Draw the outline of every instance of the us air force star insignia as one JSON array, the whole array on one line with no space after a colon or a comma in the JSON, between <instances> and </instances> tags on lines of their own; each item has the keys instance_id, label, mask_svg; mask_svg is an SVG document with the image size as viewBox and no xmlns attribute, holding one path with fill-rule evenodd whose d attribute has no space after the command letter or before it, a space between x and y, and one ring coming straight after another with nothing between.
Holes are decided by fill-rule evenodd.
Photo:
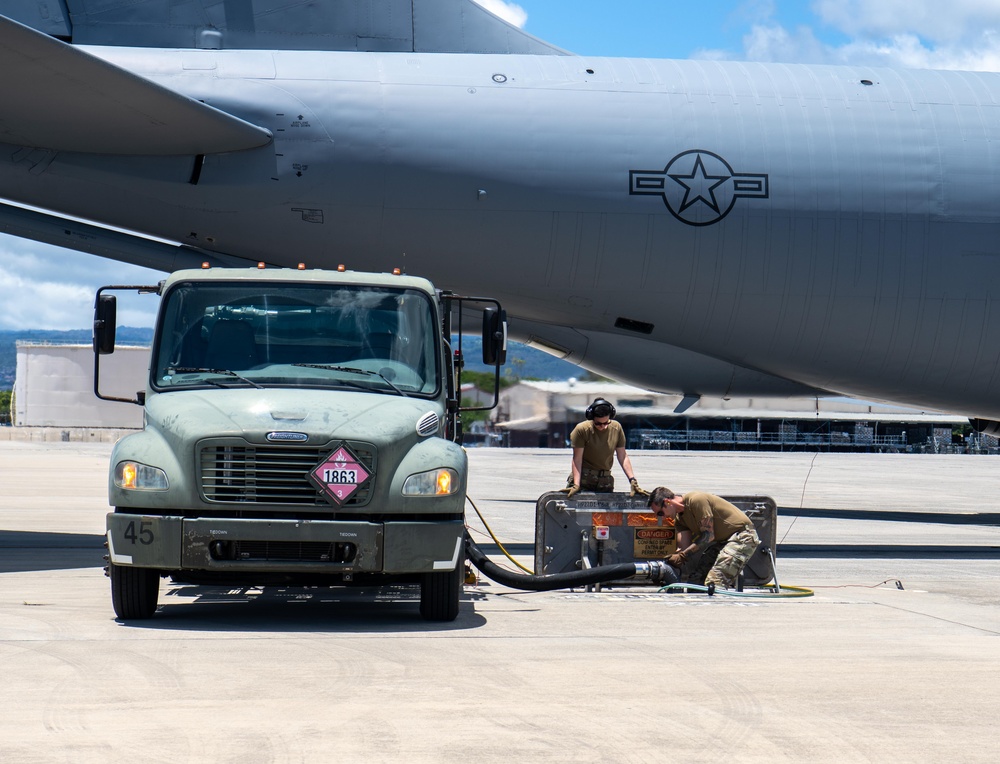
<instances>
[{"instance_id":1,"label":"us air force star insignia","mask_svg":"<svg viewBox=\"0 0 1000 764\"><path fill-rule=\"evenodd\" d=\"M671 159L663 171L630 170L630 195L649 195L660 196L673 216L685 224L696 226L708 226L721 220L732 210L737 198L769 198L768 174L736 173L724 159L715 153L703 150L687 150Z\"/></svg>"}]
</instances>

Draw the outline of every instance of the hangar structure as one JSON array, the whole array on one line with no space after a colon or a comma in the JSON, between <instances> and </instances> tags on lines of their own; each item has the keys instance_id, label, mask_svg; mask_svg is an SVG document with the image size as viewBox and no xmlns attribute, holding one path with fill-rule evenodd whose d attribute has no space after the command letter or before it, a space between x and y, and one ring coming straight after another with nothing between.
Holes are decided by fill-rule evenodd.
<instances>
[{"instance_id":1,"label":"hangar structure","mask_svg":"<svg viewBox=\"0 0 1000 764\"><path fill-rule=\"evenodd\" d=\"M967 417L844 398L801 397L783 398L711 398L661 394L610 382L586 382L571 380L564 382L523 381L503 391L491 422L496 443L509 446L567 448L572 427L584 419L587 406L598 396L613 402L626 433L629 449L885 451L952 452L997 450L997 438L970 434Z\"/></svg>"}]
</instances>

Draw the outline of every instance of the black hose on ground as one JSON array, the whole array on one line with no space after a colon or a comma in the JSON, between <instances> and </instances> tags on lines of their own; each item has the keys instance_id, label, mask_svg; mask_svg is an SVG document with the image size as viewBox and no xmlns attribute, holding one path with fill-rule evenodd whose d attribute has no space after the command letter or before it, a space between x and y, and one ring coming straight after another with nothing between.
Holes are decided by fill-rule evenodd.
<instances>
[{"instance_id":1,"label":"black hose on ground","mask_svg":"<svg viewBox=\"0 0 1000 764\"><path fill-rule=\"evenodd\" d=\"M677 572L663 561L654 561L643 563L621 563L565 573L542 575L520 574L502 568L490 561L470 536L466 534L466 556L485 576L498 583L512 588L530 591L547 591L588 585L637 577L647 578L653 583L671 584L678 581Z\"/></svg>"}]
</instances>

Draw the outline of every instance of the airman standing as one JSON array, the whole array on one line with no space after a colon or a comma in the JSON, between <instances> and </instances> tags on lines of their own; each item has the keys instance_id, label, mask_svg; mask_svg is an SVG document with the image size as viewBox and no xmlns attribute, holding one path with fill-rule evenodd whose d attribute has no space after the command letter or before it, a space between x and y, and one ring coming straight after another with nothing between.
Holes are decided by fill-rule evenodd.
<instances>
[{"instance_id":1,"label":"airman standing","mask_svg":"<svg viewBox=\"0 0 1000 764\"><path fill-rule=\"evenodd\" d=\"M565 491L570 498L581 489L608 494L614 491L614 479L611 473L614 458L616 457L630 483L630 495L647 495L639 486L625 446L626 442L624 431L620 424L614 420L616 409L610 402L598 397L585 411L586 420L577 425L571 433L570 440L573 449L572 470Z\"/></svg>"}]
</instances>

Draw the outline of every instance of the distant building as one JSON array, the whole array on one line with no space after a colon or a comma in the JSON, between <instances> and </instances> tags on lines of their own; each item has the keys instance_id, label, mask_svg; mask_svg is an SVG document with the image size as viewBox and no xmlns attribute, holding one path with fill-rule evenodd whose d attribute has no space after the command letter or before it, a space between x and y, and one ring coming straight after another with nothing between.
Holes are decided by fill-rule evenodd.
<instances>
[{"instance_id":1,"label":"distant building","mask_svg":"<svg viewBox=\"0 0 1000 764\"><path fill-rule=\"evenodd\" d=\"M614 383L569 381L557 382L522 381L501 392L498 406L491 417L495 428L505 433L504 443L509 446L562 448L568 446L569 435L575 425L584 419L584 411L596 397L605 397L619 407L619 421L622 417L622 407L652 408L658 396L648 391Z\"/></svg>"},{"instance_id":2,"label":"distant building","mask_svg":"<svg viewBox=\"0 0 1000 764\"><path fill-rule=\"evenodd\" d=\"M13 426L29 427L142 428L143 410L141 406L100 400L94 394L94 354L90 345L65 345L18 341L13 404ZM145 390L151 350L147 347L118 346L114 354L101 357L101 392L115 397L134 398L138 390Z\"/></svg>"},{"instance_id":3,"label":"distant building","mask_svg":"<svg viewBox=\"0 0 1000 764\"><path fill-rule=\"evenodd\" d=\"M486 407L492 405L494 398L494 393L493 389L485 390L480 389L476 384L470 382L461 384L460 393L461 400L468 403L463 403L463 405L469 405L479 407Z\"/></svg>"},{"instance_id":4,"label":"distant building","mask_svg":"<svg viewBox=\"0 0 1000 764\"><path fill-rule=\"evenodd\" d=\"M617 407L617 418L625 428L629 449L654 449L884 451L923 450L937 452L965 450L969 443L953 443L953 429L969 425L966 417L841 398L700 398L661 394L614 383L569 381L565 382L521 382L501 393L499 405L493 414L492 428L503 433L502 444L512 446L566 448L572 427L584 419L587 406L597 397L606 398ZM975 449L997 449L997 439L976 435Z\"/></svg>"}]
</instances>

